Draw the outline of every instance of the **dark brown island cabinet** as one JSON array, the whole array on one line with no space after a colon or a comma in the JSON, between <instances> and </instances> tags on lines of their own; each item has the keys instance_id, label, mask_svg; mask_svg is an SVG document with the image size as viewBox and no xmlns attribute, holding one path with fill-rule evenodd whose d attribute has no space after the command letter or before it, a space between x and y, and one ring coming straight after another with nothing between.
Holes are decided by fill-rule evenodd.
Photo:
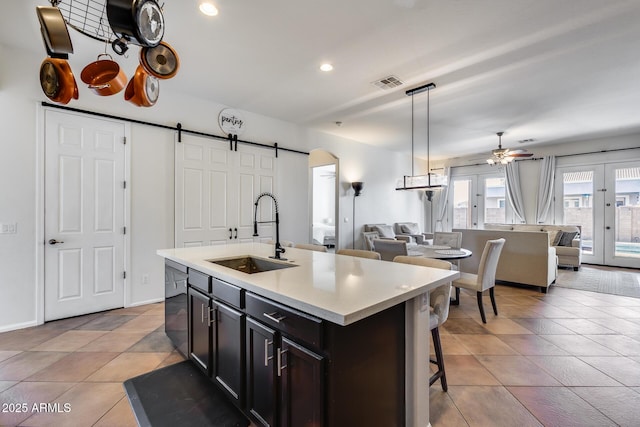
<instances>
[{"instance_id":1,"label":"dark brown island cabinet","mask_svg":"<svg viewBox=\"0 0 640 427\"><path fill-rule=\"evenodd\" d=\"M361 425L400 426L405 425L405 314L404 305L400 304L346 326L342 326L321 319L193 269L188 268L188 358L225 392L229 399L257 425L292 427L351 426Z\"/></svg>"}]
</instances>

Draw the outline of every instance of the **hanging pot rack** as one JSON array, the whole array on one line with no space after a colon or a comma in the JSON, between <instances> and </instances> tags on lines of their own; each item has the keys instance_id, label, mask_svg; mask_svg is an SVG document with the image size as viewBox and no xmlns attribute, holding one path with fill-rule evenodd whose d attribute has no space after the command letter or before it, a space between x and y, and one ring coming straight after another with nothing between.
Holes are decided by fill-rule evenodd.
<instances>
[{"instance_id":1,"label":"hanging pot rack","mask_svg":"<svg viewBox=\"0 0 640 427\"><path fill-rule=\"evenodd\" d=\"M106 51L107 45L111 44L113 51L119 55L124 55L130 43L140 46L140 63L142 70L138 69L130 81L128 95L125 93L125 99L140 107L149 107L154 105L157 99L159 88L158 79L169 79L174 77L179 67L179 59L176 51L167 43L162 41L164 30L164 22L162 11L164 4L158 5L159 0L129 0L82 0L48 0L52 7L48 8L37 6L39 19L45 10L54 9L62 25L64 33L69 33L65 27L70 27L81 34L104 44L104 55L109 56ZM49 99L64 104L69 102L68 97L60 98L49 95L43 85L43 90ZM41 69L41 83L58 88L59 76L51 77L52 83L44 82ZM46 39L45 46L50 57L55 57L48 45L50 40ZM111 95L119 91L111 92L95 92L99 95ZM142 20L141 14L147 14L152 21ZM157 18L160 23L154 27L150 26ZM108 82L102 86L109 87L112 82ZM69 58L66 51L63 59ZM150 93L154 96L141 96ZM72 47L68 53L74 53ZM54 29L62 31L59 26ZM42 30L44 39L46 32ZM140 22L145 22L144 28ZM129 17L132 13L136 17ZM77 92L73 98L77 99Z\"/></svg>"},{"instance_id":2,"label":"hanging pot rack","mask_svg":"<svg viewBox=\"0 0 640 427\"><path fill-rule=\"evenodd\" d=\"M50 0L51 5L59 8L67 24L75 30L84 35L95 40L107 43L113 42L116 38L109 24L106 12L106 0Z\"/></svg>"}]
</instances>

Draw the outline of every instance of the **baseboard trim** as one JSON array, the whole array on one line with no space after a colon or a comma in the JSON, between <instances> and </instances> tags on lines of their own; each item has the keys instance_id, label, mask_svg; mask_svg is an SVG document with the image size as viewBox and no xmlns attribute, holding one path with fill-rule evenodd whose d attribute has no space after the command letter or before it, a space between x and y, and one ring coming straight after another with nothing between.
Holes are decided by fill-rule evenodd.
<instances>
[{"instance_id":1,"label":"baseboard trim","mask_svg":"<svg viewBox=\"0 0 640 427\"><path fill-rule=\"evenodd\" d=\"M157 298L149 300L136 302L129 305L129 307L134 307L139 306L156 303L163 302L164 300L164 298Z\"/></svg>"},{"instance_id":2,"label":"baseboard trim","mask_svg":"<svg viewBox=\"0 0 640 427\"><path fill-rule=\"evenodd\" d=\"M13 324L4 326L0 326L0 333L5 332L36 326L38 326L38 324L36 320L31 321L27 322Z\"/></svg>"}]
</instances>

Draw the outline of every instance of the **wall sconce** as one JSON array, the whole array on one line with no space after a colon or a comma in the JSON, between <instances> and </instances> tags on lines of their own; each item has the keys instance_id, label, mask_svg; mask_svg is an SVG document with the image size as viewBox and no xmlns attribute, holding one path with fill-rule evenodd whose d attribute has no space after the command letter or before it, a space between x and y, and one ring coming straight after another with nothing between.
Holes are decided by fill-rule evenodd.
<instances>
[{"instance_id":1,"label":"wall sconce","mask_svg":"<svg viewBox=\"0 0 640 427\"><path fill-rule=\"evenodd\" d=\"M425 193L426 197L429 202L432 202L433 194L434 196L434 191L432 190L426 190Z\"/></svg>"},{"instance_id":2,"label":"wall sconce","mask_svg":"<svg viewBox=\"0 0 640 427\"><path fill-rule=\"evenodd\" d=\"M360 196L363 188L363 182L352 182L351 186L354 190L355 191L353 201L353 206L352 233L352 249L355 249L355 197L356 197Z\"/></svg>"},{"instance_id":3,"label":"wall sconce","mask_svg":"<svg viewBox=\"0 0 640 427\"><path fill-rule=\"evenodd\" d=\"M354 189L355 193L354 195L355 197L360 196L363 188L363 182L352 182L352 188Z\"/></svg>"}]
</instances>

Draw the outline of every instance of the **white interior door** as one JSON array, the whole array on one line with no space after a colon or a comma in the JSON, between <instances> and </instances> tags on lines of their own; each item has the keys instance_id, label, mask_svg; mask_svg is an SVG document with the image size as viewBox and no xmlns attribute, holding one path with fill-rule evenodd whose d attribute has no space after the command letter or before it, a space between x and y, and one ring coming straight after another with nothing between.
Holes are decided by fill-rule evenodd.
<instances>
[{"instance_id":1,"label":"white interior door","mask_svg":"<svg viewBox=\"0 0 640 427\"><path fill-rule=\"evenodd\" d=\"M97 119L59 111L45 110L45 117L45 280L45 321L116 308L124 307L125 263L125 148L124 143L125 127L123 123Z\"/></svg>"},{"instance_id":2,"label":"white interior door","mask_svg":"<svg viewBox=\"0 0 640 427\"><path fill-rule=\"evenodd\" d=\"M183 135L182 142L176 142L176 210L175 214L176 246L183 247L249 242L253 241L253 217L254 201L260 192L273 192L275 176L275 158L272 150L242 145L238 145L238 151L231 151L227 142L189 135ZM275 217L271 199L260 202L258 221L272 221ZM273 225L263 223L259 228L260 240L273 239Z\"/></svg>"}]
</instances>

